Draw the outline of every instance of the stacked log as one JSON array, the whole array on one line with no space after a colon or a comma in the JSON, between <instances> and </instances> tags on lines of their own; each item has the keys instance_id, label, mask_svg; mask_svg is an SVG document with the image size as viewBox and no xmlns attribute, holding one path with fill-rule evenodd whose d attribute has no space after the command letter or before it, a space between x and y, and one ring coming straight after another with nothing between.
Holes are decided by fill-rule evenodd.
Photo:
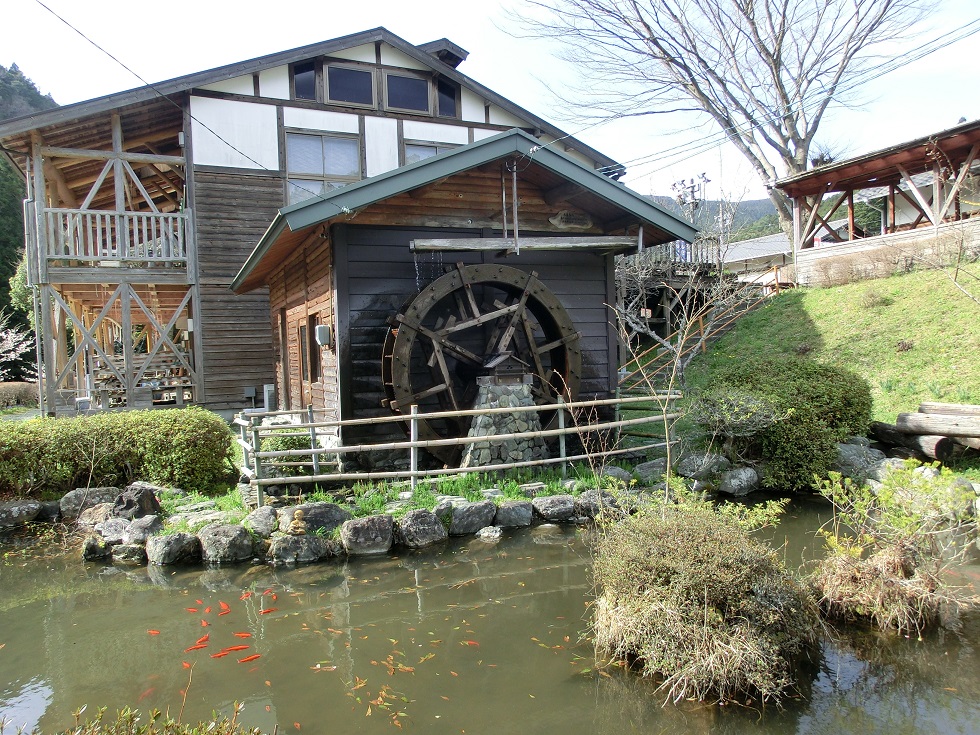
<instances>
[{"instance_id":1,"label":"stacked log","mask_svg":"<svg viewBox=\"0 0 980 735\"><path fill-rule=\"evenodd\" d=\"M882 443L907 449L924 458L946 462L967 448L980 450L980 405L925 402L920 405L917 413L899 413L895 425L874 421L870 431L872 437Z\"/></svg>"}]
</instances>

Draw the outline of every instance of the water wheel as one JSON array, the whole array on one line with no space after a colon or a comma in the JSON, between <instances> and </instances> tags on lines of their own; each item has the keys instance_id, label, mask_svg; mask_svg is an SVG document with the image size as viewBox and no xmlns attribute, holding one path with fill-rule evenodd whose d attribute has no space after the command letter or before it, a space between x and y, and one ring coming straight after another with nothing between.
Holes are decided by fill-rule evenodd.
<instances>
[{"instance_id":1,"label":"water wheel","mask_svg":"<svg viewBox=\"0 0 980 735\"><path fill-rule=\"evenodd\" d=\"M396 413L407 413L414 403L424 412L470 409L477 394L477 377L491 374L501 361L521 365L530 378L532 395L539 404L553 403L560 394L570 401L578 396L581 366L580 335L558 298L537 278L537 274L502 265L459 265L427 286L388 321L392 324L383 345L382 374L389 409ZM469 429L469 417L458 420L419 420L419 440L464 436ZM457 463L460 447L435 447L428 451L447 464ZM550 418L542 416L543 426Z\"/></svg>"}]
</instances>

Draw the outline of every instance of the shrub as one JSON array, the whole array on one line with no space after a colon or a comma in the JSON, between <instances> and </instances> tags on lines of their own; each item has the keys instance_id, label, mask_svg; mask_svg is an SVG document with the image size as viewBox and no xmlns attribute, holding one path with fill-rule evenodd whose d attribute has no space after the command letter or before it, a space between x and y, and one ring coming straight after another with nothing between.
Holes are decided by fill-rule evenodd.
<instances>
[{"instance_id":1,"label":"shrub","mask_svg":"<svg viewBox=\"0 0 980 735\"><path fill-rule=\"evenodd\" d=\"M18 382L6 382L0 384L0 409L12 408L17 406L36 407L38 404L38 387L36 383Z\"/></svg>"},{"instance_id":2,"label":"shrub","mask_svg":"<svg viewBox=\"0 0 980 735\"><path fill-rule=\"evenodd\" d=\"M721 515L704 503L683 503L643 512L608 527L596 545L594 571L601 593L594 619L596 647L617 659L633 662L644 676L660 679L660 688L671 700L714 698L722 702L744 697L778 699L792 686L795 659L814 642L817 626L816 607L804 588L785 570L777 555L732 518Z\"/></svg>"},{"instance_id":3,"label":"shrub","mask_svg":"<svg viewBox=\"0 0 980 735\"><path fill-rule=\"evenodd\" d=\"M276 433L266 436L261 441L261 451L268 452L307 450L311 450L311 437L308 429L280 428ZM311 455L286 455L276 458L272 458L272 462L282 476L311 476L313 472ZM302 463L300 464L286 464L288 463Z\"/></svg>"},{"instance_id":4,"label":"shrub","mask_svg":"<svg viewBox=\"0 0 980 735\"><path fill-rule=\"evenodd\" d=\"M227 471L231 437L228 427L220 417L200 407L147 411L110 412L71 418L42 418L19 422L0 422L0 493L24 495L41 490L63 493L80 486L119 486L136 479L198 491L207 490L220 481Z\"/></svg>"},{"instance_id":5,"label":"shrub","mask_svg":"<svg viewBox=\"0 0 980 735\"><path fill-rule=\"evenodd\" d=\"M788 355L766 359L741 360L718 371L712 385L712 393L727 391L733 395L752 396L782 418L733 444L738 452L763 458L766 464L763 482L767 487L785 490L800 490L812 486L814 475L825 476L835 456L835 443L866 431L871 419L872 401L870 385L861 377L847 370Z\"/></svg>"}]
</instances>

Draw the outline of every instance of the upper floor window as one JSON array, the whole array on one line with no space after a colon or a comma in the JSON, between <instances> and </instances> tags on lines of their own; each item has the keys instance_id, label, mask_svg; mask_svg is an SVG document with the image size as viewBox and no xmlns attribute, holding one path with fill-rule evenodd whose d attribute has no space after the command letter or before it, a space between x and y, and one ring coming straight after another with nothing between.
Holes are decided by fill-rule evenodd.
<instances>
[{"instance_id":1,"label":"upper floor window","mask_svg":"<svg viewBox=\"0 0 980 735\"><path fill-rule=\"evenodd\" d=\"M385 77L386 100L385 104L386 108L414 111L429 114L431 110L430 85L426 78L386 72Z\"/></svg>"},{"instance_id":2,"label":"upper floor window","mask_svg":"<svg viewBox=\"0 0 980 735\"><path fill-rule=\"evenodd\" d=\"M453 83L441 78L437 80L437 115L444 117L457 117L458 115L460 88Z\"/></svg>"},{"instance_id":3,"label":"upper floor window","mask_svg":"<svg viewBox=\"0 0 980 735\"><path fill-rule=\"evenodd\" d=\"M418 143L406 142L404 146L404 165L407 165L430 158L458 147L450 144L434 143Z\"/></svg>"},{"instance_id":4,"label":"upper floor window","mask_svg":"<svg viewBox=\"0 0 980 735\"><path fill-rule=\"evenodd\" d=\"M374 79L373 71L343 66L329 65L327 69L327 93L326 97L328 101L370 106L375 106Z\"/></svg>"},{"instance_id":5,"label":"upper floor window","mask_svg":"<svg viewBox=\"0 0 980 735\"><path fill-rule=\"evenodd\" d=\"M293 94L295 99L310 100L317 100L316 87L316 64L312 61L301 63L293 65Z\"/></svg>"},{"instance_id":6,"label":"upper floor window","mask_svg":"<svg viewBox=\"0 0 980 735\"><path fill-rule=\"evenodd\" d=\"M302 134L298 133L286 133L286 157L288 192L288 203L293 204L315 196L319 196L361 178L360 148L359 139L355 136Z\"/></svg>"}]
</instances>

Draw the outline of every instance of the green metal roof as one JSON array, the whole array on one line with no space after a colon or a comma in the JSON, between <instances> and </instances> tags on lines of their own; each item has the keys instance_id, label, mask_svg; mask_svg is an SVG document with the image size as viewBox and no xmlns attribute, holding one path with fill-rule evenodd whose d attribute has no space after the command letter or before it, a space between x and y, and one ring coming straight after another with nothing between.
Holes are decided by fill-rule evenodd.
<instances>
[{"instance_id":1,"label":"green metal roof","mask_svg":"<svg viewBox=\"0 0 980 735\"><path fill-rule=\"evenodd\" d=\"M238 290L279 237L287 230L294 232L332 219L400 194L509 156L521 155L623 210L624 214L654 226L676 239L692 242L698 232L695 228L629 188L540 143L533 137L518 129L513 129L434 157L356 182L317 198L307 200L281 209L231 284L232 290Z\"/></svg>"}]
</instances>

